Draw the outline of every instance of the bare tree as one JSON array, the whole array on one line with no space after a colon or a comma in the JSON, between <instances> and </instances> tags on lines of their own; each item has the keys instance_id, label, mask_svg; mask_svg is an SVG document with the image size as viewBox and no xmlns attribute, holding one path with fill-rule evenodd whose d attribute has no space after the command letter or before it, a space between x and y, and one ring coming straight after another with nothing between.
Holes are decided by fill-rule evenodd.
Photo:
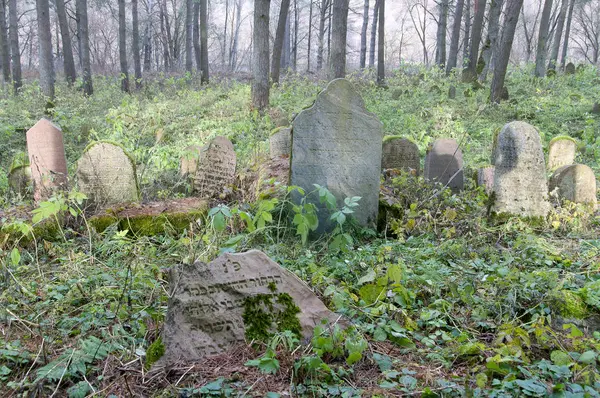
<instances>
[{"instance_id":1,"label":"bare tree","mask_svg":"<svg viewBox=\"0 0 600 398\"><path fill-rule=\"evenodd\" d=\"M324 58L325 29L325 25L330 7L331 7L331 0L322 0L320 9L319 32L318 38L317 61L317 70L319 71L322 69Z\"/></svg>"},{"instance_id":2,"label":"bare tree","mask_svg":"<svg viewBox=\"0 0 600 398\"><path fill-rule=\"evenodd\" d=\"M575 19L577 23L574 32L573 40L577 45L580 54L585 57L588 61L594 65L598 63L600 51L600 1L594 0L583 4L579 7Z\"/></svg>"},{"instance_id":3,"label":"bare tree","mask_svg":"<svg viewBox=\"0 0 600 398\"><path fill-rule=\"evenodd\" d=\"M385 22L385 0L380 0L379 13L378 43L378 55L377 78L377 84L382 87L385 83Z\"/></svg>"},{"instance_id":4,"label":"bare tree","mask_svg":"<svg viewBox=\"0 0 600 398\"><path fill-rule=\"evenodd\" d=\"M448 61L446 65L446 74L450 74L457 64L458 51L462 18L464 4L464 0L457 0L455 9L451 40L449 52L448 57Z\"/></svg>"},{"instance_id":5,"label":"bare tree","mask_svg":"<svg viewBox=\"0 0 600 398\"><path fill-rule=\"evenodd\" d=\"M570 0L570 2L566 21L565 34L563 42L563 46L561 58L561 70L565 69L567 54L568 50L568 46L570 35L572 20L573 13L575 4L575 0Z\"/></svg>"},{"instance_id":6,"label":"bare tree","mask_svg":"<svg viewBox=\"0 0 600 398\"><path fill-rule=\"evenodd\" d=\"M9 0L8 6L9 14L9 31L11 52L13 85L15 95L17 94L22 84L21 61L19 41L18 20L17 6L16 0Z\"/></svg>"},{"instance_id":7,"label":"bare tree","mask_svg":"<svg viewBox=\"0 0 600 398\"><path fill-rule=\"evenodd\" d=\"M209 71L208 48L208 11L207 0L200 0L200 41L201 63L202 64L201 71L201 83L209 83Z\"/></svg>"},{"instance_id":8,"label":"bare tree","mask_svg":"<svg viewBox=\"0 0 600 398\"><path fill-rule=\"evenodd\" d=\"M448 14L449 4L449 0L441 0L438 4L439 14L437 27L436 40L436 45L435 64L441 68L445 66L446 60L446 50L447 28Z\"/></svg>"},{"instance_id":9,"label":"bare tree","mask_svg":"<svg viewBox=\"0 0 600 398\"><path fill-rule=\"evenodd\" d=\"M423 58L423 62L426 66L429 64L427 44L427 20L429 12L428 8L428 4L427 0L421 0L409 7L409 13L417 34L422 47ZM421 14L418 8L421 8L423 13Z\"/></svg>"},{"instance_id":10,"label":"bare tree","mask_svg":"<svg viewBox=\"0 0 600 398\"><path fill-rule=\"evenodd\" d=\"M6 15L6 7L5 0L0 0L0 66L2 70L5 83L10 83L10 50L7 32Z\"/></svg>"},{"instance_id":11,"label":"bare tree","mask_svg":"<svg viewBox=\"0 0 600 398\"><path fill-rule=\"evenodd\" d=\"M80 55L82 70L83 87L85 95L92 95L93 93L92 73L91 69L89 37L87 0L77 0L76 7L78 34L79 39Z\"/></svg>"},{"instance_id":12,"label":"bare tree","mask_svg":"<svg viewBox=\"0 0 600 398\"><path fill-rule=\"evenodd\" d=\"M380 0L375 0L375 3L373 13L373 17L371 29L370 45L369 62L369 68L373 68L375 63L375 56L376 46L377 34L378 18L379 12Z\"/></svg>"},{"instance_id":13,"label":"bare tree","mask_svg":"<svg viewBox=\"0 0 600 398\"><path fill-rule=\"evenodd\" d=\"M52 37L50 20L49 5L48 0L36 0L37 22L38 30L39 52L40 76L40 84L43 94L51 100L54 100L55 90L55 74L53 60Z\"/></svg>"},{"instance_id":14,"label":"bare tree","mask_svg":"<svg viewBox=\"0 0 600 398\"><path fill-rule=\"evenodd\" d=\"M369 14L369 0L364 0L363 15L363 19L361 31L360 54L360 68L363 69L366 67L367 37L368 26Z\"/></svg>"},{"instance_id":15,"label":"bare tree","mask_svg":"<svg viewBox=\"0 0 600 398\"><path fill-rule=\"evenodd\" d=\"M193 28L193 9L192 0L186 0L185 29L185 49L186 53L185 62L185 68L188 73L192 73L193 63L193 48L192 44Z\"/></svg>"},{"instance_id":16,"label":"bare tree","mask_svg":"<svg viewBox=\"0 0 600 398\"><path fill-rule=\"evenodd\" d=\"M559 52L560 48L561 39L568 7L569 0L562 0L559 14L557 18L557 23L551 49L548 66L548 70L555 70Z\"/></svg>"},{"instance_id":17,"label":"bare tree","mask_svg":"<svg viewBox=\"0 0 600 398\"><path fill-rule=\"evenodd\" d=\"M490 97L491 101L496 103L500 101L504 90L504 83L510 55L520 11L523 4L523 0L508 0L505 14L504 27L497 55L494 62L494 74L491 86L491 93Z\"/></svg>"},{"instance_id":18,"label":"bare tree","mask_svg":"<svg viewBox=\"0 0 600 398\"><path fill-rule=\"evenodd\" d=\"M471 45L467 67L463 71L462 80L469 82L476 80L477 76L477 64L480 44L482 35L485 10L486 0L475 0L475 13L472 30Z\"/></svg>"},{"instance_id":19,"label":"bare tree","mask_svg":"<svg viewBox=\"0 0 600 398\"><path fill-rule=\"evenodd\" d=\"M260 111L262 111L269 106L269 94L270 90L269 77L269 24L270 0L255 0L254 7L254 21L253 44L254 48L253 55L253 73L254 77L252 87L252 106Z\"/></svg>"},{"instance_id":20,"label":"bare tree","mask_svg":"<svg viewBox=\"0 0 600 398\"><path fill-rule=\"evenodd\" d=\"M313 18L313 11L314 1L310 0L309 15L308 39L307 50L307 72L310 73L311 69L311 48L312 40Z\"/></svg>"},{"instance_id":21,"label":"bare tree","mask_svg":"<svg viewBox=\"0 0 600 398\"><path fill-rule=\"evenodd\" d=\"M278 84L280 77L280 71L283 47L284 43L286 26L288 25L289 21L288 17L290 2L290 0L282 0L279 15L275 38L273 45L273 54L271 70L271 79L273 84Z\"/></svg>"},{"instance_id":22,"label":"bare tree","mask_svg":"<svg viewBox=\"0 0 600 398\"><path fill-rule=\"evenodd\" d=\"M493 54L497 52L499 33L499 22L501 13L503 6L503 0L491 0L491 2L488 14L488 26L487 37L480 56L478 63L482 64L482 68L479 79L482 82L487 79L487 75L493 60Z\"/></svg>"},{"instance_id":23,"label":"bare tree","mask_svg":"<svg viewBox=\"0 0 600 398\"><path fill-rule=\"evenodd\" d=\"M74 59L69 26L66 13L64 0L55 0L56 9L61 35L63 46L63 56L64 70L67 83L71 86L76 80L76 72Z\"/></svg>"},{"instance_id":24,"label":"bare tree","mask_svg":"<svg viewBox=\"0 0 600 398\"><path fill-rule=\"evenodd\" d=\"M471 17L470 13L471 5L471 0L465 0L466 2L464 9L464 25L463 44L462 46L463 50L462 63L463 67L466 67L468 62L469 57L471 28Z\"/></svg>"},{"instance_id":25,"label":"bare tree","mask_svg":"<svg viewBox=\"0 0 600 398\"><path fill-rule=\"evenodd\" d=\"M137 89L140 89L142 85L142 70L141 65L140 42L139 27L138 4L138 0L131 0L132 10L132 47L134 66L134 71L135 85Z\"/></svg>"},{"instance_id":26,"label":"bare tree","mask_svg":"<svg viewBox=\"0 0 600 398\"><path fill-rule=\"evenodd\" d=\"M349 4L349 0L333 0L332 38L331 52L330 54L329 63L330 79L341 78L345 77L346 71L346 54L347 32Z\"/></svg>"},{"instance_id":27,"label":"bare tree","mask_svg":"<svg viewBox=\"0 0 600 398\"><path fill-rule=\"evenodd\" d=\"M200 41L200 31L199 18L200 2L195 1L193 5L193 44L195 59L197 70L201 71L201 64Z\"/></svg>"},{"instance_id":28,"label":"bare tree","mask_svg":"<svg viewBox=\"0 0 600 398\"><path fill-rule=\"evenodd\" d=\"M535 77L545 77L546 67L547 42L550 25L550 17L552 8L553 0L545 0L541 18L538 36L538 40L536 54Z\"/></svg>"}]
</instances>

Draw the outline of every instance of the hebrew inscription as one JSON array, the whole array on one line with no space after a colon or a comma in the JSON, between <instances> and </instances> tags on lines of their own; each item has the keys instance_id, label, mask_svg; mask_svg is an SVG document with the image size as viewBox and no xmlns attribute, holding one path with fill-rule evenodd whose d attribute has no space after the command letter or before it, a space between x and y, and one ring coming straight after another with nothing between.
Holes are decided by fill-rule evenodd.
<instances>
[{"instance_id":1,"label":"hebrew inscription","mask_svg":"<svg viewBox=\"0 0 600 398\"><path fill-rule=\"evenodd\" d=\"M236 160L235 152L232 144L226 137L216 137L207 145L201 149L195 174L193 177L193 189L200 197L207 198L214 198L223 193L224 188L233 184L235 176Z\"/></svg>"}]
</instances>

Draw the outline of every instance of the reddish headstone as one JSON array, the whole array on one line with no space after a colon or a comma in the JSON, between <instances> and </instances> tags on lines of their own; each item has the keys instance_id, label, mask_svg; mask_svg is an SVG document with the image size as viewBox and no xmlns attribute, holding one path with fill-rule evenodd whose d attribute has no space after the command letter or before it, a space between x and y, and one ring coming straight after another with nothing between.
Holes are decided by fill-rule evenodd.
<instances>
[{"instance_id":1,"label":"reddish headstone","mask_svg":"<svg viewBox=\"0 0 600 398\"><path fill-rule=\"evenodd\" d=\"M427 152L425 160L424 175L425 179L448 187L455 192L462 190L464 186L463 157L462 152L457 143L454 139L437 139L430 147Z\"/></svg>"},{"instance_id":2,"label":"reddish headstone","mask_svg":"<svg viewBox=\"0 0 600 398\"><path fill-rule=\"evenodd\" d=\"M67 188L67 168L62 130L47 119L41 119L26 133L27 143L27 148L29 156L32 177L34 188L34 200L39 201L49 198L54 191Z\"/></svg>"}]
</instances>

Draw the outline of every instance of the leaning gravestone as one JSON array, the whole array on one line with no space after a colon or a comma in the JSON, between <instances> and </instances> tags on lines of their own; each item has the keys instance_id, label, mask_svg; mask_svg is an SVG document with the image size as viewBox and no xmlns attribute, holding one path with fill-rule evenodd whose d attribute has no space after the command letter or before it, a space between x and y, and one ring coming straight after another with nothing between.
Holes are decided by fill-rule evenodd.
<instances>
[{"instance_id":1,"label":"leaning gravestone","mask_svg":"<svg viewBox=\"0 0 600 398\"><path fill-rule=\"evenodd\" d=\"M339 318L324 305L303 281L294 274L280 266L260 251L252 250L245 253L235 254L226 253L208 264L199 262L189 265L182 265L172 270L170 280L173 290L169 301L164 331L165 356L160 360L167 364L181 360L194 361L206 356L221 353L233 345L249 341L261 335L274 333L284 328L298 333L307 338L312 337L312 329L324 319L335 323Z\"/></svg>"},{"instance_id":2,"label":"leaning gravestone","mask_svg":"<svg viewBox=\"0 0 600 398\"><path fill-rule=\"evenodd\" d=\"M382 145L382 124L375 115L367 111L363 100L347 79L337 79L330 82L324 91L319 94L313 106L302 111L293 121L290 184L301 187L307 194L315 190L314 184L318 184L329 189L340 206L346 197L362 197L353 215L359 223L365 226L374 226L377 218L379 194ZM319 199L313 192L306 200L318 207L319 225L316 233L322 233L333 228L329 213ZM297 203L302 199L296 191L292 199Z\"/></svg>"},{"instance_id":3,"label":"leaning gravestone","mask_svg":"<svg viewBox=\"0 0 600 398\"><path fill-rule=\"evenodd\" d=\"M590 167L580 164L562 166L554 172L550 179L549 186L550 192L553 192L556 188L559 198L578 203L586 203L596 205L597 201L596 194L596 179L594 173Z\"/></svg>"},{"instance_id":4,"label":"leaning gravestone","mask_svg":"<svg viewBox=\"0 0 600 398\"><path fill-rule=\"evenodd\" d=\"M139 193L135 165L132 159L121 146L107 142L98 142L90 144L77 163L77 170L76 174L79 190L87 196L89 201L98 206L139 201Z\"/></svg>"},{"instance_id":5,"label":"leaning gravestone","mask_svg":"<svg viewBox=\"0 0 600 398\"><path fill-rule=\"evenodd\" d=\"M27 143L27 149L34 189L34 198L37 202L49 198L57 190L65 189L67 185L67 167L62 132L60 128L46 119L41 119L26 133Z\"/></svg>"},{"instance_id":6,"label":"leaning gravestone","mask_svg":"<svg viewBox=\"0 0 600 398\"><path fill-rule=\"evenodd\" d=\"M227 138L219 136L215 138L208 144L202 148L200 152L196 171L193 177L193 189L200 197L207 198L215 198L222 194L225 188L233 184L235 179L236 157L233 145Z\"/></svg>"},{"instance_id":7,"label":"leaning gravestone","mask_svg":"<svg viewBox=\"0 0 600 398\"><path fill-rule=\"evenodd\" d=\"M289 156L291 149L291 127L280 127L275 130L271 135L269 140L270 154L271 160L282 156Z\"/></svg>"},{"instance_id":8,"label":"leaning gravestone","mask_svg":"<svg viewBox=\"0 0 600 398\"><path fill-rule=\"evenodd\" d=\"M563 136L554 138L550 141L548 149L548 163L547 168L551 171L563 166L574 164L577 146L576 142L572 137Z\"/></svg>"},{"instance_id":9,"label":"leaning gravestone","mask_svg":"<svg viewBox=\"0 0 600 398\"><path fill-rule=\"evenodd\" d=\"M28 193L31 193L32 179L28 156L25 153L21 152L14 157L9 169L8 178L9 187L12 192L25 197Z\"/></svg>"},{"instance_id":10,"label":"leaning gravestone","mask_svg":"<svg viewBox=\"0 0 600 398\"><path fill-rule=\"evenodd\" d=\"M495 166L490 166L492 167L479 168L477 174L477 186L483 187L486 194L490 195L493 191L494 182Z\"/></svg>"},{"instance_id":11,"label":"leaning gravestone","mask_svg":"<svg viewBox=\"0 0 600 398\"><path fill-rule=\"evenodd\" d=\"M463 158L462 152L455 139L437 139L430 147L427 152L425 159L424 175L425 179L434 182L439 183L450 188L455 192L463 189L464 185Z\"/></svg>"},{"instance_id":12,"label":"leaning gravestone","mask_svg":"<svg viewBox=\"0 0 600 398\"><path fill-rule=\"evenodd\" d=\"M399 169L409 171L413 171L418 177L420 169L420 161L419 150L416 144L405 138L397 136L384 137L382 149L382 169Z\"/></svg>"},{"instance_id":13,"label":"leaning gravestone","mask_svg":"<svg viewBox=\"0 0 600 398\"><path fill-rule=\"evenodd\" d=\"M543 151L538 131L532 126L524 122L515 121L505 125L499 134L497 140L497 148L495 152L495 166L494 189L496 196L493 211L498 214L506 213L522 216L546 216L551 208L548 199L548 189Z\"/></svg>"}]
</instances>

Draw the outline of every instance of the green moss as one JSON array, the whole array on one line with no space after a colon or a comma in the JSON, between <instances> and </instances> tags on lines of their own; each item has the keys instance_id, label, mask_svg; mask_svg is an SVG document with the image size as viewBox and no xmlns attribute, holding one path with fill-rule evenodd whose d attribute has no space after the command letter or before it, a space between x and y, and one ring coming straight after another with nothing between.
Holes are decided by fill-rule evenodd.
<instances>
[{"instance_id":1,"label":"green moss","mask_svg":"<svg viewBox=\"0 0 600 398\"><path fill-rule=\"evenodd\" d=\"M165 347L163 343L160 337L152 343L146 351L146 357L145 368L148 369L155 363L164 355L165 351Z\"/></svg>"},{"instance_id":2,"label":"green moss","mask_svg":"<svg viewBox=\"0 0 600 398\"><path fill-rule=\"evenodd\" d=\"M300 311L289 294L285 293L272 294L261 294L249 297L244 300L244 307L243 318L246 329L245 335L248 340L267 342L275 332L280 332L288 330L301 337L301 326L297 316ZM269 289L274 292L276 291L276 286L269 285Z\"/></svg>"},{"instance_id":3,"label":"green moss","mask_svg":"<svg viewBox=\"0 0 600 398\"><path fill-rule=\"evenodd\" d=\"M20 246L27 246L35 240L39 241L43 240L50 241L57 241L62 239L61 226L53 219L47 219L33 226L29 233L24 234L17 224L5 223L0 229L0 245L5 242L13 244L18 242Z\"/></svg>"},{"instance_id":4,"label":"green moss","mask_svg":"<svg viewBox=\"0 0 600 398\"><path fill-rule=\"evenodd\" d=\"M549 147L555 143L556 142L562 140L567 140L571 141L577 145L580 143L574 138L569 136L563 135L559 136L557 136L552 138L548 145Z\"/></svg>"},{"instance_id":5,"label":"green moss","mask_svg":"<svg viewBox=\"0 0 600 398\"><path fill-rule=\"evenodd\" d=\"M406 137L399 135L389 135L391 136L386 136L383 138L383 142L385 142L396 139L401 139Z\"/></svg>"},{"instance_id":6,"label":"green moss","mask_svg":"<svg viewBox=\"0 0 600 398\"><path fill-rule=\"evenodd\" d=\"M552 294L550 298L550 307L560 315L567 318L584 319L588 316L589 312L586 304L582 298L579 295L572 291L566 290L561 290Z\"/></svg>"},{"instance_id":7,"label":"green moss","mask_svg":"<svg viewBox=\"0 0 600 398\"><path fill-rule=\"evenodd\" d=\"M23 152L19 152L14 156L10 166L9 169L8 175L9 173L9 175L18 169L25 167L27 167L30 165L28 156Z\"/></svg>"},{"instance_id":8,"label":"green moss","mask_svg":"<svg viewBox=\"0 0 600 398\"><path fill-rule=\"evenodd\" d=\"M110 226L119 221L115 216L111 215L101 215L92 217L88 220L89 224L99 233L103 232Z\"/></svg>"},{"instance_id":9,"label":"green moss","mask_svg":"<svg viewBox=\"0 0 600 398\"><path fill-rule=\"evenodd\" d=\"M291 127L289 126L280 126L275 128L270 132L270 136L272 136L284 129L288 129Z\"/></svg>"},{"instance_id":10,"label":"green moss","mask_svg":"<svg viewBox=\"0 0 600 398\"><path fill-rule=\"evenodd\" d=\"M155 236L172 230L177 233L181 233L187 228L191 222L203 217L207 213L203 210L178 213L169 213L157 215L144 215L128 218L121 219L119 222L119 230L128 230L135 235L140 236Z\"/></svg>"}]
</instances>

